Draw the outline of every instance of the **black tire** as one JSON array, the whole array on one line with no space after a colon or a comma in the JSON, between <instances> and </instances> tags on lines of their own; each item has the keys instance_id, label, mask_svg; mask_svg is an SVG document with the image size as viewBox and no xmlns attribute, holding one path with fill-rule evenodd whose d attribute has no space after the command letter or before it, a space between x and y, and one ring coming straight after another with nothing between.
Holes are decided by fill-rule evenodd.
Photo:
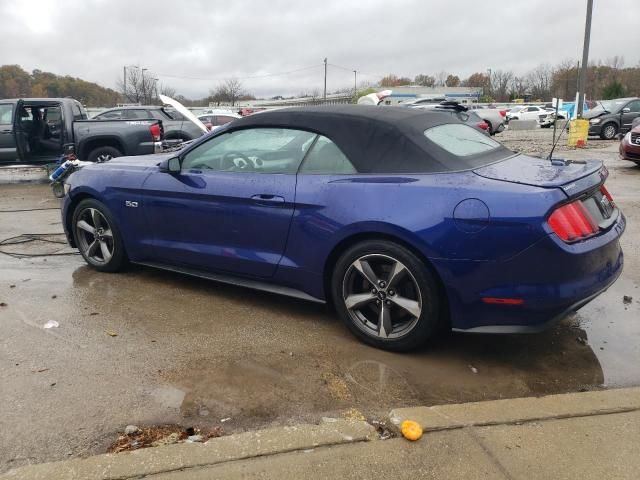
<instances>
[{"instance_id":1,"label":"black tire","mask_svg":"<svg viewBox=\"0 0 640 480\"><path fill-rule=\"evenodd\" d=\"M615 138L618 131L618 127L615 123L611 122L609 122L602 126L600 134L601 139L607 140L611 140Z\"/></svg>"},{"instance_id":2,"label":"black tire","mask_svg":"<svg viewBox=\"0 0 640 480\"><path fill-rule=\"evenodd\" d=\"M409 351L425 345L427 340L438 333L440 314L442 306L437 282L427 266L414 254L402 246L386 240L371 240L356 244L343 253L335 265L331 279L331 294L334 306L341 319L353 334L364 342L378 348L394 351ZM385 295L379 296L385 286L380 284L375 287L363 275L359 279L360 270L354 267L356 261L360 266L364 256L365 263L370 263L374 266L374 261L392 259L390 270L397 263L404 267L410 275L405 272L396 283L388 285ZM381 319L384 307L389 317L391 335L380 334L380 321L375 325L370 319ZM348 309L345 299L354 295L371 295L372 300L365 300L366 304ZM395 300L410 301L421 306L417 316L395 304ZM374 273L380 274L379 279L390 280L390 272L384 272L384 263ZM354 281L360 285L361 293L349 290ZM395 292L391 288L398 288Z\"/></svg>"},{"instance_id":3,"label":"black tire","mask_svg":"<svg viewBox=\"0 0 640 480\"><path fill-rule=\"evenodd\" d=\"M87 158L88 161L97 163L106 161L122 156L123 154L121 151L114 147L110 146L102 146L96 148L90 152Z\"/></svg>"},{"instance_id":4,"label":"black tire","mask_svg":"<svg viewBox=\"0 0 640 480\"><path fill-rule=\"evenodd\" d=\"M76 245L86 262L95 269L104 272L116 272L121 270L129 263L119 229L111 213L105 205L94 199L84 199L76 207L73 213L71 227ZM105 256L101 243L105 243L106 247L110 252L110 257L105 262ZM97 230L94 211L98 211L101 216ZM91 254L90 245L97 243L93 256ZM86 227L94 227L94 233L88 232ZM81 221L89 225L78 226Z\"/></svg>"}]
</instances>

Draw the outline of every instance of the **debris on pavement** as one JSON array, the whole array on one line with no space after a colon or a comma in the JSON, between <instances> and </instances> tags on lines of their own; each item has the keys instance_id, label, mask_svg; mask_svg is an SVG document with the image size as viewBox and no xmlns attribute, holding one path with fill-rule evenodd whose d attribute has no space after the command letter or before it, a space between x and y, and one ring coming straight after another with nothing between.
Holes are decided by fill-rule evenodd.
<instances>
[{"instance_id":1,"label":"debris on pavement","mask_svg":"<svg viewBox=\"0 0 640 480\"><path fill-rule=\"evenodd\" d=\"M219 421L222 423L228 422L227 421L231 420L231 417L227 417L222 419Z\"/></svg>"},{"instance_id":2,"label":"debris on pavement","mask_svg":"<svg viewBox=\"0 0 640 480\"><path fill-rule=\"evenodd\" d=\"M342 415L344 419L355 421L366 421L366 419L364 415L363 415L361 411L355 408L349 408L349 409L345 411Z\"/></svg>"},{"instance_id":3,"label":"debris on pavement","mask_svg":"<svg viewBox=\"0 0 640 480\"><path fill-rule=\"evenodd\" d=\"M117 337L118 335L117 333L109 330L105 330L105 333L108 333L106 334L112 337Z\"/></svg>"},{"instance_id":4,"label":"debris on pavement","mask_svg":"<svg viewBox=\"0 0 640 480\"><path fill-rule=\"evenodd\" d=\"M588 343L586 338L582 337L577 337L576 340L579 343L583 345L587 345Z\"/></svg>"},{"instance_id":5,"label":"debris on pavement","mask_svg":"<svg viewBox=\"0 0 640 480\"><path fill-rule=\"evenodd\" d=\"M141 427L134 425L128 425L124 432L118 436L115 442L113 442L107 450L108 453L116 453L135 450L142 448L180 443L195 443L206 442L208 439L223 436L225 431L219 426L207 428L197 428L191 427L185 428L178 425L163 425L157 426ZM129 431L133 433L126 433Z\"/></svg>"},{"instance_id":6,"label":"debris on pavement","mask_svg":"<svg viewBox=\"0 0 640 480\"><path fill-rule=\"evenodd\" d=\"M125 435L132 436L130 435L135 435L141 432L140 428L134 425L127 425L124 431Z\"/></svg>"},{"instance_id":7,"label":"debris on pavement","mask_svg":"<svg viewBox=\"0 0 640 480\"><path fill-rule=\"evenodd\" d=\"M6 307L7 305L8 304L4 302L0 302L0 307Z\"/></svg>"},{"instance_id":8,"label":"debris on pavement","mask_svg":"<svg viewBox=\"0 0 640 480\"><path fill-rule=\"evenodd\" d=\"M623 303L626 305L631 304L633 300L633 297L625 295L623 297Z\"/></svg>"},{"instance_id":9,"label":"debris on pavement","mask_svg":"<svg viewBox=\"0 0 640 480\"><path fill-rule=\"evenodd\" d=\"M477 374L478 374L478 369L475 367L471 365L469 365L469 367L472 372L472 373Z\"/></svg>"},{"instance_id":10,"label":"debris on pavement","mask_svg":"<svg viewBox=\"0 0 640 480\"><path fill-rule=\"evenodd\" d=\"M48 320L43 326L44 329L58 328L59 327L59 323L57 321L53 320Z\"/></svg>"},{"instance_id":11,"label":"debris on pavement","mask_svg":"<svg viewBox=\"0 0 640 480\"><path fill-rule=\"evenodd\" d=\"M423 430L420 424L414 421L410 420L406 420L401 423L401 432L403 437L411 441L416 441L420 439L423 434Z\"/></svg>"},{"instance_id":12,"label":"debris on pavement","mask_svg":"<svg viewBox=\"0 0 640 480\"><path fill-rule=\"evenodd\" d=\"M9 284L9 288L14 288L17 286L15 284L11 284L10 286Z\"/></svg>"},{"instance_id":13,"label":"debris on pavement","mask_svg":"<svg viewBox=\"0 0 640 480\"><path fill-rule=\"evenodd\" d=\"M395 437L394 432L387 427L386 422L376 420L372 420L370 423L373 425L377 432L380 440L384 440Z\"/></svg>"}]
</instances>

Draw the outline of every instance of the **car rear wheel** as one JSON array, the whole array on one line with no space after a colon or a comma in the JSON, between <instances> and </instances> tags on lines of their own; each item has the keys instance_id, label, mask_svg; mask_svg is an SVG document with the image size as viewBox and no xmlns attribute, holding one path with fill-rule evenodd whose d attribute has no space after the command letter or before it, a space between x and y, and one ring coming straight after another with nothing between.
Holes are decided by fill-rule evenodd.
<instances>
[{"instance_id":1,"label":"car rear wheel","mask_svg":"<svg viewBox=\"0 0 640 480\"><path fill-rule=\"evenodd\" d=\"M77 246L82 256L88 264L100 271L113 272L120 270L126 264L127 260L121 236L112 216L106 206L94 199L87 199L80 202L74 211L72 221L74 237Z\"/></svg>"},{"instance_id":2,"label":"car rear wheel","mask_svg":"<svg viewBox=\"0 0 640 480\"><path fill-rule=\"evenodd\" d=\"M436 332L439 318L440 302L436 281L424 263L406 248L389 241L378 240L359 243L346 251L337 262L332 277L332 297L339 315L348 328L362 341L379 348L396 351L407 351L422 346Z\"/></svg>"},{"instance_id":3,"label":"car rear wheel","mask_svg":"<svg viewBox=\"0 0 640 480\"><path fill-rule=\"evenodd\" d=\"M618 130L616 125L613 123L606 123L602 128L601 133L600 135L602 139L609 140L613 139L616 135Z\"/></svg>"},{"instance_id":4,"label":"car rear wheel","mask_svg":"<svg viewBox=\"0 0 640 480\"><path fill-rule=\"evenodd\" d=\"M88 156L87 160L91 162L102 163L110 160L114 158L122 156L122 152L115 147L107 146L101 146L91 151Z\"/></svg>"}]
</instances>

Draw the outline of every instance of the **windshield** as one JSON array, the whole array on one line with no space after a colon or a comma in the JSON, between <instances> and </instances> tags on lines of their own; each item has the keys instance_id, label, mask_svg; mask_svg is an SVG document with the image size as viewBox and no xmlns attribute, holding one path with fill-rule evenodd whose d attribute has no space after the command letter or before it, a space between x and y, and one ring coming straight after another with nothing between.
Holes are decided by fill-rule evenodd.
<instances>
[{"instance_id":1,"label":"windshield","mask_svg":"<svg viewBox=\"0 0 640 480\"><path fill-rule=\"evenodd\" d=\"M592 111L594 113L606 112L611 113L618 113L620 110L627 102L626 100L606 100L604 101L599 101L598 104Z\"/></svg>"},{"instance_id":2,"label":"windshield","mask_svg":"<svg viewBox=\"0 0 640 480\"><path fill-rule=\"evenodd\" d=\"M424 135L431 141L448 152L459 157L463 157L485 153L500 148L500 144L484 134L466 125L456 124L444 124L425 130Z\"/></svg>"}]
</instances>

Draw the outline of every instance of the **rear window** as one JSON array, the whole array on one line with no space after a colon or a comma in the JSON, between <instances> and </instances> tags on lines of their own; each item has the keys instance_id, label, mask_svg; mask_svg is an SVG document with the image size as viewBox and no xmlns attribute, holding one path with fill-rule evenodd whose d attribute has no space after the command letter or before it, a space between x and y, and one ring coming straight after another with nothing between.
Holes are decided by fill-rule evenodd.
<instances>
[{"instance_id":1,"label":"rear window","mask_svg":"<svg viewBox=\"0 0 640 480\"><path fill-rule=\"evenodd\" d=\"M490 152L501 148L500 144L484 134L466 125L458 124L444 124L425 130L424 134L426 138L441 148L458 157L466 157Z\"/></svg>"}]
</instances>

